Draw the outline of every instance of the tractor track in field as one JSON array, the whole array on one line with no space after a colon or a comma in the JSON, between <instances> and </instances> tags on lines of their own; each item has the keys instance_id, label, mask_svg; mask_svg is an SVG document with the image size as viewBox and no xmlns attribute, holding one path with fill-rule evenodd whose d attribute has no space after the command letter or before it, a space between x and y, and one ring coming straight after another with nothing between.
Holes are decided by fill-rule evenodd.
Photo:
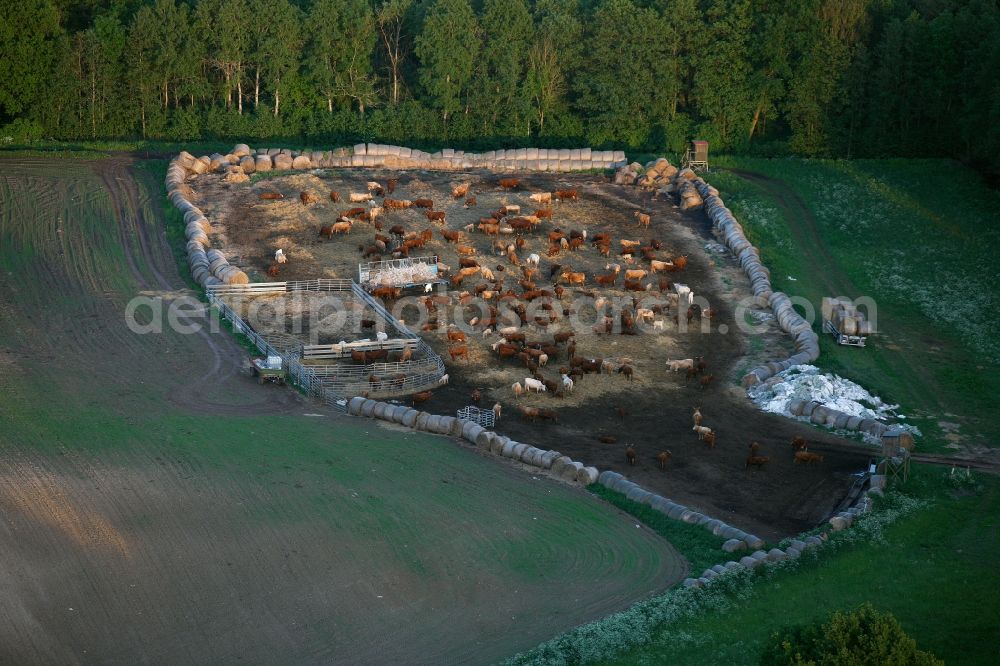
<instances>
[{"instance_id":1,"label":"tractor track in field","mask_svg":"<svg viewBox=\"0 0 1000 666\"><path fill-rule=\"evenodd\" d=\"M129 156L121 155L96 161L93 168L103 183L111 199L130 275L144 289L179 296L195 297L194 293L187 289L176 268L171 250L165 236L165 220L156 212L156 220L148 221L140 201L140 192L133 167L135 160ZM202 328L196 332L211 354L211 362L202 374L190 380L182 390L171 392L168 398L175 405L198 412L231 415L293 412L301 410L303 401L293 391L274 391L265 386L258 391L259 399L253 403L235 405L217 401L212 397L221 390L225 391L234 382L250 384L240 373L244 360L244 353L226 332L212 333ZM150 227L159 230L154 234Z\"/></svg>"}]
</instances>

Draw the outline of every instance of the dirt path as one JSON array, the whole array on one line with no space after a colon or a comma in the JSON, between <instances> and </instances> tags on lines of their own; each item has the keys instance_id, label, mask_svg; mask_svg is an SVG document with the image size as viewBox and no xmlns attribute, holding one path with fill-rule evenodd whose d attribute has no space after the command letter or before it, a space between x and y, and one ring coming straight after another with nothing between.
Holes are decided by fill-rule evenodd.
<instances>
[{"instance_id":1,"label":"dirt path","mask_svg":"<svg viewBox=\"0 0 1000 666\"><path fill-rule=\"evenodd\" d=\"M134 158L122 155L98 161L94 165L95 172L99 175L110 197L118 223L119 234L131 277L146 290L158 292L167 297L194 297L194 293L187 289L177 270L174 257L165 235L165 221L156 204L148 207L152 212L152 219L147 219L147 208L142 205L141 192L157 191L158 184L147 182L145 191L140 189L135 177L148 176L134 169ZM234 383L248 383L242 373L247 356L227 332L212 333L203 329L196 334L211 354L211 361L203 367L202 372L188 381L182 390L171 392L168 398L175 405L200 412L234 415L302 411L302 402L294 392L261 390L257 400L247 404L232 404L217 399L218 393L230 393Z\"/></svg>"}]
</instances>

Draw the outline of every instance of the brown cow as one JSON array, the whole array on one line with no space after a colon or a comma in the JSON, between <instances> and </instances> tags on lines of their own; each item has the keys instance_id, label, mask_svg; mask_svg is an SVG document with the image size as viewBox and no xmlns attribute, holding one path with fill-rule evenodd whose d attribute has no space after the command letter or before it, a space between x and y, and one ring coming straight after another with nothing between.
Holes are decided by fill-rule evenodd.
<instances>
[{"instance_id":1,"label":"brown cow","mask_svg":"<svg viewBox=\"0 0 1000 666\"><path fill-rule=\"evenodd\" d=\"M660 453L657 457L659 464L661 470L665 470L668 462L672 456L672 453L669 451L665 451Z\"/></svg>"},{"instance_id":2,"label":"brown cow","mask_svg":"<svg viewBox=\"0 0 1000 666\"><path fill-rule=\"evenodd\" d=\"M814 452L804 451L796 451L794 455L794 463L797 464L801 462L806 464L819 463L823 462L823 455Z\"/></svg>"},{"instance_id":3,"label":"brown cow","mask_svg":"<svg viewBox=\"0 0 1000 666\"><path fill-rule=\"evenodd\" d=\"M335 203L341 202L341 198L338 192L334 191L330 191L330 200Z\"/></svg>"},{"instance_id":4,"label":"brown cow","mask_svg":"<svg viewBox=\"0 0 1000 666\"><path fill-rule=\"evenodd\" d=\"M432 397L433 393L432 391L422 391L412 395L412 404L414 405L422 403L428 401Z\"/></svg>"},{"instance_id":5,"label":"brown cow","mask_svg":"<svg viewBox=\"0 0 1000 666\"><path fill-rule=\"evenodd\" d=\"M443 222L442 223L446 221L446 215L445 211L428 211L424 213L426 217L429 221Z\"/></svg>"},{"instance_id":6,"label":"brown cow","mask_svg":"<svg viewBox=\"0 0 1000 666\"><path fill-rule=\"evenodd\" d=\"M748 470L752 467L756 467L758 470L763 469L764 465L769 462L769 458L765 456L761 456L751 455L746 460L745 465L745 469Z\"/></svg>"},{"instance_id":7,"label":"brown cow","mask_svg":"<svg viewBox=\"0 0 1000 666\"><path fill-rule=\"evenodd\" d=\"M461 357L468 358L468 347L465 345L461 345L452 347L448 350L452 361L455 361L456 359Z\"/></svg>"},{"instance_id":8,"label":"brown cow","mask_svg":"<svg viewBox=\"0 0 1000 666\"><path fill-rule=\"evenodd\" d=\"M567 200L574 200L578 198L578 191L575 189L570 189L566 190L559 190L553 193L553 198L560 201Z\"/></svg>"},{"instance_id":9,"label":"brown cow","mask_svg":"<svg viewBox=\"0 0 1000 666\"><path fill-rule=\"evenodd\" d=\"M636 451L633 446L628 446L625 451L626 459L629 465L635 465L637 459L637 455Z\"/></svg>"},{"instance_id":10,"label":"brown cow","mask_svg":"<svg viewBox=\"0 0 1000 666\"><path fill-rule=\"evenodd\" d=\"M260 199L265 200L279 200L284 198L280 192L268 191L270 192L262 192L260 195Z\"/></svg>"},{"instance_id":11,"label":"brown cow","mask_svg":"<svg viewBox=\"0 0 1000 666\"><path fill-rule=\"evenodd\" d=\"M511 190L519 188L520 183L519 179L513 178L508 178L506 179L500 179L498 184L501 189L507 190Z\"/></svg>"},{"instance_id":12,"label":"brown cow","mask_svg":"<svg viewBox=\"0 0 1000 666\"><path fill-rule=\"evenodd\" d=\"M430 199L417 199L413 201L413 206L420 208L433 209L433 201Z\"/></svg>"},{"instance_id":13,"label":"brown cow","mask_svg":"<svg viewBox=\"0 0 1000 666\"><path fill-rule=\"evenodd\" d=\"M456 243L460 241L462 233L461 231L452 231L445 229L439 231L442 236L447 242Z\"/></svg>"},{"instance_id":14,"label":"brown cow","mask_svg":"<svg viewBox=\"0 0 1000 666\"><path fill-rule=\"evenodd\" d=\"M308 205L313 204L318 202L319 200L318 196L311 192L305 191L300 191L300 200L303 205Z\"/></svg>"}]
</instances>

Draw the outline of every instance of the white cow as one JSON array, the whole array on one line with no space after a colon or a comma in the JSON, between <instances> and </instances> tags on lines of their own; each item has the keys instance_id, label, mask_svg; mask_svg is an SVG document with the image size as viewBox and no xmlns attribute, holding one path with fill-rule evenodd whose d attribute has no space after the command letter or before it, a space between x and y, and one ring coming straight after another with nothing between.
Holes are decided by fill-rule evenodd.
<instances>
[{"instance_id":1,"label":"white cow","mask_svg":"<svg viewBox=\"0 0 1000 666\"><path fill-rule=\"evenodd\" d=\"M574 382L567 374L562 374L562 380L564 387L568 392L573 392Z\"/></svg>"},{"instance_id":2,"label":"white cow","mask_svg":"<svg viewBox=\"0 0 1000 666\"><path fill-rule=\"evenodd\" d=\"M694 359L688 358L689 359L677 360L667 360L667 365L671 371L676 372L682 370L688 370L694 368Z\"/></svg>"},{"instance_id":3,"label":"white cow","mask_svg":"<svg viewBox=\"0 0 1000 666\"><path fill-rule=\"evenodd\" d=\"M527 391L533 390L537 392L543 392L547 391L547 389L543 382L530 377L526 377L524 381L524 385Z\"/></svg>"},{"instance_id":4,"label":"white cow","mask_svg":"<svg viewBox=\"0 0 1000 666\"><path fill-rule=\"evenodd\" d=\"M280 248L275 251L274 260L279 264L283 264L287 262L287 258L283 251L284 250Z\"/></svg>"}]
</instances>

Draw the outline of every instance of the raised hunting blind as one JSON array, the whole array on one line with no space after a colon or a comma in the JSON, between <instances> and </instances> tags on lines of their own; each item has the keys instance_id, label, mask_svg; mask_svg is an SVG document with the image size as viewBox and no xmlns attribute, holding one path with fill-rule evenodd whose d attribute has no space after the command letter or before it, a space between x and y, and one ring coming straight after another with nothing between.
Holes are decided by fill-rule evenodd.
<instances>
[{"instance_id":1,"label":"raised hunting blind","mask_svg":"<svg viewBox=\"0 0 1000 666\"><path fill-rule=\"evenodd\" d=\"M709 142L702 140L693 140L684 157L683 166L690 168L696 172L709 172L708 158L709 148Z\"/></svg>"}]
</instances>

